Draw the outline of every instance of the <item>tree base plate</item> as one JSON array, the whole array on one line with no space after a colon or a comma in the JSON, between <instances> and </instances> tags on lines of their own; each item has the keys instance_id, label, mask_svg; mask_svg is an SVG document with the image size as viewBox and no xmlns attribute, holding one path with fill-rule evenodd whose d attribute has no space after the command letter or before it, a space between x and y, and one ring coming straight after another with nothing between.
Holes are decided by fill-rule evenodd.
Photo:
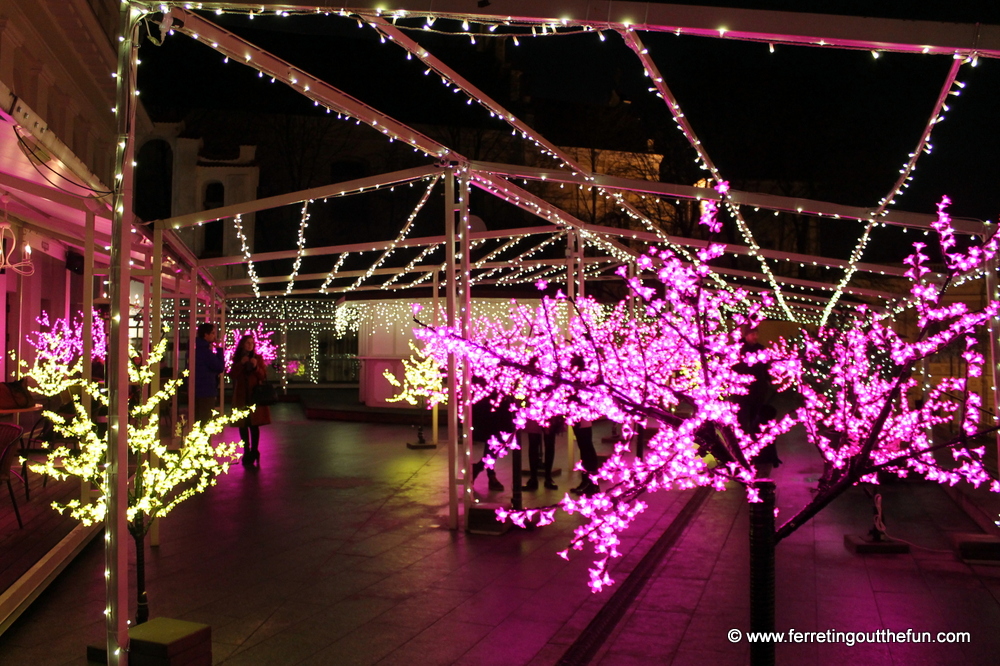
<instances>
[{"instance_id":1,"label":"tree base plate","mask_svg":"<svg viewBox=\"0 0 1000 666\"><path fill-rule=\"evenodd\" d=\"M868 535L861 536L849 534L844 536L844 542L845 548L857 554L906 554L910 552L910 546L902 541L887 538L877 541L873 539Z\"/></svg>"}]
</instances>

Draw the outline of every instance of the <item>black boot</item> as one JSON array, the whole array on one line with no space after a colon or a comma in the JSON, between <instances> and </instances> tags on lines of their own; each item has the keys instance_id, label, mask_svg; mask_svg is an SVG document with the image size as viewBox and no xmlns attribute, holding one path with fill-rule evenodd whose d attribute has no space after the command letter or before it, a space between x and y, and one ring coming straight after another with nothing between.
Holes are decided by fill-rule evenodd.
<instances>
[{"instance_id":1,"label":"black boot","mask_svg":"<svg viewBox=\"0 0 1000 666\"><path fill-rule=\"evenodd\" d=\"M488 474L489 484L489 491L501 492L504 490L504 486L498 479L494 470L489 470Z\"/></svg>"},{"instance_id":2,"label":"black boot","mask_svg":"<svg viewBox=\"0 0 1000 666\"><path fill-rule=\"evenodd\" d=\"M485 463L482 461L473 464L472 471L472 480L474 483L478 475L483 471L485 467Z\"/></svg>"},{"instance_id":3,"label":"black boot","mask_svg":"<svg viewBox=\"0 0 1000 666\"><path fill-rule=\"evenodd\" d=\"M531 491L536 491L538 488L538 480L537 476L532 476L527 483L522 486L522 490Z\"/></svg>"}]
</instances>

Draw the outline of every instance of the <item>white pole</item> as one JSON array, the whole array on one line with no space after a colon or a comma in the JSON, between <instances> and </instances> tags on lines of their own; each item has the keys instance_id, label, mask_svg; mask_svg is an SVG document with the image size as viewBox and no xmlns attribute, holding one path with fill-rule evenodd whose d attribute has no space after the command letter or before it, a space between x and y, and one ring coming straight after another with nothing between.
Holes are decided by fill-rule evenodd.
<instances>
[{"instance_id":1,"label":"white pole","mask_svg":"<svg viewBox=\"0 0 1000 666\"><path fill-rule=\"evenodd\" d=\"M577 296L577 245L580 239L577 229L567 229L566 238L566 293L569 300L566 304L567 323L566 336L570 335L569 319L573 310L571 303ZM566 472L563 478L565 483L569 483L571 471L575 461L575 434L572 426L567 426L566 431L566 442L567 446L566 457Z\"/></svg>"},{"instance_id":2,"label":"white pole","mask_svg":"<svg viewBox=\"0 0 1000 666\"><path fill-rule=\"evenodd\" d=\"M93 211L86 211L86 225L84 245L84 263L82 311L82 378L88 383L93 377L92 359L93 345L93 330L94 322L93 317L94 285L95 217ZM81 502L88 503L92 501L91 484L88 480L80 479ZM86 413L91 414L91 396L86 390L81 393L81 403Z\"/></svg>"},{"instance_id":3,"label":"white pole","mask_svg":"<svg viewBox=\"0 0 1000 666\"><path fill-rule=\"evenodd\" d=\"M439 272L435 271L433 275L433 288L432 307L433 311L432 318L432 325L435 329L439 324L439 306L440 294L439 296L440 283ZM432 426L431 431L432 443L436 446L439 441L439 404L435 403L432 407Z\"/></svg>"},{"instance_id":4,"label":"white pole","mask_svg":"<svg viewBox=\"0 0 1000 666\"><path fill-rule=\"evenodd\" d=\"M217 326L217 341L224 349L226 336L226 300L219 300L219 314ZM218 395L219 413L225 413L225 381L226 373L224 372L219 375L218 382Z\"/></svg>"},{"instance_id":5,"label":"white pole","mask_svg":"<svg viewBox=\"0 0 1000 666\"><path fill-rule=\"evenodd\" d=\"M458 448L458 389L457 362L454 354L448 355L448 443L449 529L458 530L457 471L456 467ZM455 214L456 210L455 175L453 168L447 168L444 175L445 187L445 213L446 251L446 293L447 325L453 329L457 322L456 258L455 247Z\"/></svg>"},{"instance_id":6,"label":"white pole","mask_svg":"<svg viewBox=\"0 0 1000 666\"><path fill-rule=\"evenodd\" d=\"M989 327L991 372L993 400L994 425L1000 424L1000 393L998 389L1000 385L1000 319L995 317L991 319ZM990 260L986 274L986 290L987 302L992 299L1000 299L1000 291L997 273L1000 268L1000 257L995 256ZM1000 430L994 434L998 455L1000 455ZM984 242L989 239L985 235Z\"/></svg>"},{"instance_id":7,"label":"white pole","mask_svg":"<svg viewBox=\"0 0 1000 666\"><path fill-rule=\"evenodd\" d=\"M109 402L108 419L108 445L106 457L106 476L107 480L105 530L106 582L106 642L108 663L112 665L128 665L128 533L127 524L128 480L128 330L129 296L131 277L130 258L133 199L133 179L136 59L138 46L137 30L142 11L125 2L121 6L117 71L116 112L118 140L116 154L109 279L111 314L106 378Z\"/></svg>"},{"instance_id":8,"label":"white pole","mask_svg":"<svg viewBox=\"0 0 1000 666\"><path fill-rule=\"evenodd\" d=\"M471 333L471 310L470 253L469 200L469 178L467 169L463 169L458 177L459 190L458 205L458 233L460 252L459 274L457 275L458 293L460 299L461 331L462 336L467 339ZM469 363L462 362L460 371L462 396L461 401L463 408L462 418L463 426L462 431L463 499L463 514L465 529L468 529L469 517L473 500L472 475L472 443L473 437L472 410L470 399L471 373Z\"/></svg>"},{"instance_id":9,"label":"white pole","mask_svg":"<svg viewBox=\"0 0 1000 666\"><path fill-rule=\"evenodd\" d=\"M188 339L187 364L189 373L187 382L188 388L187 422L185 432L190 432L195 418L195 386L197 370L195 361L196 355L196 337L198 322L199 301L197 268L192 266L189 272L190 290L188 320Z\"/></svg>"},{"instance_id":10,"label":"white pole","mask_svg":"<svg viewBox=\"0 0 1000 666\"><path fill-rule=\"evenodd\" d=\"M171 334L172 346L172 362L173 378L180 378L180 337L179 332L180 322L181 296L183 288L183 281L178 274L175 284L173 296L173 317ZM171 438L175 432L178 422L178 396L176 392L171 399Z\"/></svg>"},{"instance_id":11,"label":"white pole","mask_svg":"<svg viewBox=\"0 0 1000 666\"><path fill-rule=\"evenodd\" d=\"M162 233L162 227L154 224L152 258L150 269L150 294L149 315L146 326L150 343L149 350L160 343L162 336ZM159 392L161 385L161 363L155 363L152 369L152 378L148 391L151 396ZM149 533L151 546L160 546L159 518L155 518L151 524ZM156 458L155 454L151 453L150 466L158 466L159 462Z\"/></svg>"}]
</instances>

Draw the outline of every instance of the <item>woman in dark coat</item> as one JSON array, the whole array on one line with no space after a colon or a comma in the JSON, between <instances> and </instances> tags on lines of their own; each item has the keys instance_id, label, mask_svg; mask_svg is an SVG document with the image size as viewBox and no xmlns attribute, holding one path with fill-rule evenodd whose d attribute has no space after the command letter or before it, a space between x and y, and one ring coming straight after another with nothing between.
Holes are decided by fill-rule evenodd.
<instances>
[{"instance_id":1,"label":"woman in dark coat","mask_svg":"<svg viewBox=\"0 0 1000 666\"><path fill-rule=\"evenodd\" d=\"M252 335L245 335L240 340L235 351L229 375L233 382L232 404L234 408L245 408L250 402L250 398L255 387L266 380L266 368L263 358L255 352L255 341ZM259 426L271 424L269 406L257 405L248 417L240 422L239 430L244 446L244 454L242 462L245 467L251 467L255 463L259 464Z\"/></svg>"}]
</instances>

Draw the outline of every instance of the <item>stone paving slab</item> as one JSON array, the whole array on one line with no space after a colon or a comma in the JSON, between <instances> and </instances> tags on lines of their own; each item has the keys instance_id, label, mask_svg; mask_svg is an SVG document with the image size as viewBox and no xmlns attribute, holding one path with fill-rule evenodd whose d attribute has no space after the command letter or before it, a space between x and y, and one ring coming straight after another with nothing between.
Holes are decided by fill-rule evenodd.
<instances>
[{"instance_id":1,"label":"stone paving slab","mask_svg":"<svg viewBox=\"0 0 1000 666\"><path fill-rule=\"evenodd\" d=\"M147 551L147 580L152 614L211 624L215 664L500 663L507 665L532 662L562 630L562 650L600 608L600 600L586 589L588 558L580 556L567 562L556 556L567 544L577 520L565 516L554 526L496 537L453 533L447 529L446 450L411 451L404 446L413 429L393 425L306 421L296 405L282 404L272 407L276 423L262 429L262 466L258 472L236 467L213 488L181 505L161 524L162 544ZM84 664L84 645L103 641L103 551L96 540L0 641L0 663ZM659 521L680 509L683 493L659 495L629 537L639 551L655 542ZM560 478L564 490L524 494L528 505L556 502L577 479ZM622 567L630 567L643 553L626 551ZM497 493L476 494L484 501L497 501ZM509 478L510 470L501 466L501 478Z\"/></svg>"},{"instance_id":2,"label":"stone paving slab","mask_svg":"<svg viewBox=\"0 0 1000 666\"><path fill-rule=\"evenodd\" d=\"M889 533L918 545L907 555L856 555L844 549L843 534L862 534L871 526L872 501L859 487L851 490L776 547L776 629L780 631L870 631L879 629L972 632L970 644L869 644L805 643L776 645L777 664L1000 664L1000 567L972 566L959 561L949 547L948 532L976 531L975 526L937 483L899 482L881 486ZM733 628L746 632L749 625L748 511L741 489L713 494L660 571L634 603L630 613L602 648L597 664L610 665L655 662L646 649L656 652L655 663L674 666L748 663L750 649L745 641L730 644L726 633ZM807 500L822 468L817 455L789 437L780 446L785 465L775 470L779 523L793 514L796 504Z\"/></svg>"},{"instance_id":3,"label":"stone paving slab","mask_svg":"<svg viewBox=\"0 0 1000 666\"><path fill-rule=\"evenodd\" d=\"M406 450L410 428L390 425L305 421L296 405L275 405L275 424L262 430L262 468L255 472L237 468L210 491L181 505L162 525L162 545L147 552L151 613L211 624L215 664L381 664L554 665L595 616L612 593L591 594L586 586L589 558L584 552L565 562L554 554L566 546L577 518L562 516L554 526L493 537L447 531L446 450ZM850 491L777 547L777 628L861 630L880 628L972 632L973 643L961 646L800 644L778 646L778 664L996 664L1000 647L1000 567L966 565L947 552L949 531L976 531L954 503L934 484L898 483L882 488L890 532L927 548L896 556L856 556L843 549L843 534L864 534L871 522L871 502L859 488ZM744 493L738 488L711 495L591 663L612 666L632 664L742 664L750 654L746 642L730 643L725 634L731 628L747 629L749 609L747 512ZM82 664L85 644L103 640L103 554L96 540L0 641L0 664ZM625 555L611 574L619 578L634 567L691 495L679 492L651 494L649 508L625 537ZM822 468L815 456L787 441L781 449L787 463L777 470L779 523L807 498ZM563 493L542 491L524 496L536 504L556 501ZM484 501L503 501L504 494L477 494ZM577 479L559 479L564 491Z\"/></svg>"}]
</instances>

